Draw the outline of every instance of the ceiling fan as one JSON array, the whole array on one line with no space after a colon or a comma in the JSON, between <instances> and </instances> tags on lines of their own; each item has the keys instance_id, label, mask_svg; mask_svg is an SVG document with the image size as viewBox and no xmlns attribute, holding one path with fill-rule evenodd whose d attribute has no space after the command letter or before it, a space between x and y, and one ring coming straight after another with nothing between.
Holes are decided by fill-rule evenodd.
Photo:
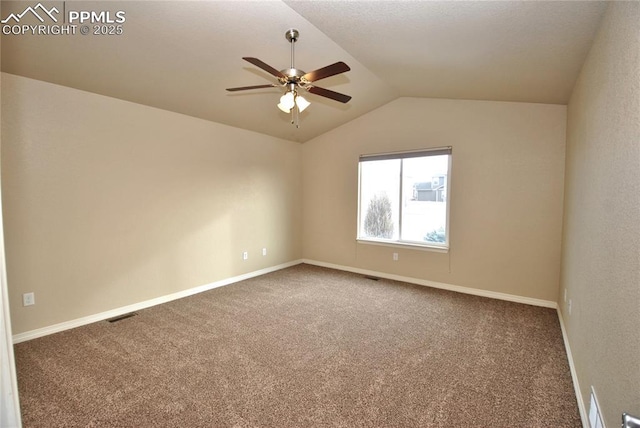
<instances>
[{"instance_id":1,"label":"ceiling fan","mask_svg":"<svg viewBox=\"0 0 640 428\"><path fill-rule=\"evenodd\" d=\"M299 32L295 29L289 29L284 35L291 45L291 63L290 68L279 71L260 60L252 57L241 58L269 73L278 79L278 83L230 88L225 89L230 92L276 87L287 88L285 93L280 99L280 103L276 106L286 113L291 113L292 117L291 123L298 127L298 115L311 104L299 94L300 90L304 90L313 94L325 97L345 104L353 97L327 89L315 86L313 82L349 71L350 67L343 62L338 62L307 73L294 67L294 46L299 37Z\"/></svg>"}]
</instances>

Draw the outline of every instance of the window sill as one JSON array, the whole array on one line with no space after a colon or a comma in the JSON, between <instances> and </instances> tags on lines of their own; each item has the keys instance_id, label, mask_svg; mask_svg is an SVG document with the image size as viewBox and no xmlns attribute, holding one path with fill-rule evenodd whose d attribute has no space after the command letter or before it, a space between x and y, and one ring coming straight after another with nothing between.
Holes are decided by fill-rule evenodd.
<instances>
[{"instance_id":1,"label":"window sill","mask_svg":"<svg viewBox=\"0 0 640 428\"><path fill-rule=\"evenodd\" d=\"M356 240L358 244L374 245L381 246L400 248L405 248L423 251L428 251L442 253L448 253L450 248L446 247L425 245L424 244L393 241L376 240L372 239L357 238Z\"/></svg>"}]
</instances>

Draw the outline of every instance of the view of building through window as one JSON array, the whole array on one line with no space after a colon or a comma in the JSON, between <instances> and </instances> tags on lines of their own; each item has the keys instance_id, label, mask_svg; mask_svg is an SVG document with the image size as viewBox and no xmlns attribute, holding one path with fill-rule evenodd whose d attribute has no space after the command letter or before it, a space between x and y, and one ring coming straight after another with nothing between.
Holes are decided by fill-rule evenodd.
<instances>
[{"instance_id":1,"label":"view of building through window","mask_svg":"<svg viewBox=\"0 0 640 428\"><path fill-rule=\"evenodd\" d=\"M376 240L444 247L448 247L447 230L448 176L450 154L442 154L442 151L434 151L433 156L426 152L420 152L419 156L408 154L401 154L396 158L387 155L382 159L362 157L360 162L359 239L368 240Z\"/></svg>"}]
</instances>

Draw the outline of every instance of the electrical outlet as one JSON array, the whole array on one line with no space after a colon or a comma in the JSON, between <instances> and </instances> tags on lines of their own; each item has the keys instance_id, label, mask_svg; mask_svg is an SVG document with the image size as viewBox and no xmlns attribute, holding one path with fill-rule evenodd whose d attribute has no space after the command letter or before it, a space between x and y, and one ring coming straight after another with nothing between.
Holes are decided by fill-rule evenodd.
<instances>
[{"instance_id":1,"label":"electrical outlet","mask_svg":"<svg viewBox=\"0 0 640 428\"><path fill-rule=\"evenodd\" d=\"M394 251L393 255L393 259L394 261L398 261L399 257L398 259L398 253L395 253Z\"/></svg>"},{"instance_id":2,"label":"electrical outlet","mask_svg":"<svg viewBox=\"0 0 640 428\"><path fill-rule=\"evenodd\" d=\"M23 306L26 306L35 305L35 294L32 292L28 293L24 293L23 296Z\"/></svg>"},{"instance_id":3,"label":"electrical outlet","mask_svg":"<svg viewBox=\"0 0 640 428\"><path fill-rule=\"evenodd\" d=\"M262 255L265 256L267 255L267 248L263 248L262 251Z\"/></svg>"},{"instance_id":4,"label":"electrical outlet","mask_svg":"<svg viewBox=\"0 0 640 428\"><path fill-rule=\"evenodd\" d=\"M243 260L247 260L248 258L248 252L246 251L242 253L242 256Z\"/></svg>"}]
</instances>

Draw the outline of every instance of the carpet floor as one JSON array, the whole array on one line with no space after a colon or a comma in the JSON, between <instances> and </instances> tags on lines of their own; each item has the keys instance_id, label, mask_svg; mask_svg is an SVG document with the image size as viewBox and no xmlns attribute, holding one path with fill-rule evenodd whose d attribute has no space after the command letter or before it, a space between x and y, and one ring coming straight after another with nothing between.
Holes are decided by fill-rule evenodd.
<instances>
[{"instance_id":1,"label":"carpet floor","mask_svg":"<svg viewBox=\"0 0 640 428\"><path fill-rule=\"evenodd\" d=\"M309 265L300 265L140 311L138 315L112 323L104 321L15 345L15 354L24 427L492 427L581 427L581 423L556 310L455 293L383 279L376 281L358 275Z\"/></svg>"}]
</instances>

